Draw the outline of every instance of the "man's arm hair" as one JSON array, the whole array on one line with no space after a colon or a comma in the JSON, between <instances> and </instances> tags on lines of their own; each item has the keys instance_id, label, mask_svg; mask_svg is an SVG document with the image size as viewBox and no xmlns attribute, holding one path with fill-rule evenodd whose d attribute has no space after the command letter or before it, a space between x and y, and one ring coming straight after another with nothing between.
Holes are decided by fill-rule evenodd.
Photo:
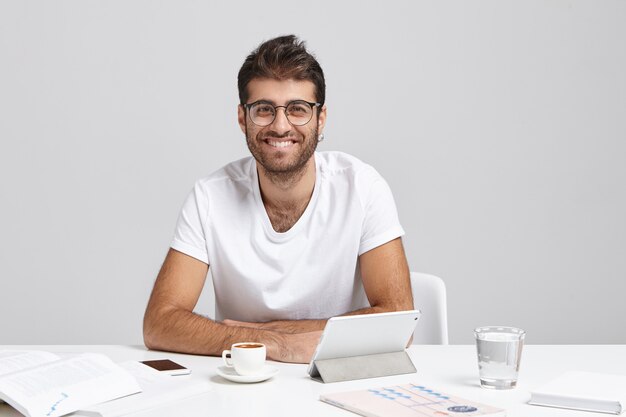
<instances>
[{"instance_id":1,"label":"man's arm hair","mask_svg":"<svg viewBox=\"0 0 626 417\"><path fill-rule=\"evenodd\" d=\"M320 331L292 334L246 327L235 327L216 322L193 312L205 282L209 265L175 250L170 249L158 276L144 316L144 343L150 349L219 356L224 349L229 349L234 342L253 341L263 343L267 346L268 358L280 361L305 363L309 361L321 334Z\"/></svg>"}]
</instances>

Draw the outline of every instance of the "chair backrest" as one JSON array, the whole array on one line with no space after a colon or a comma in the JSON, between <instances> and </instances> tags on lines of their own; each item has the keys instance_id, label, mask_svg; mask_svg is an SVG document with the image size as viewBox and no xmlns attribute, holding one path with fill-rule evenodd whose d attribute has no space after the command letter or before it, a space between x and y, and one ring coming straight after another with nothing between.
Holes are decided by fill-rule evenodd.
<instances>
[{"instance_id":1,"label":"chair backrest","mask_svg":"<svg viewBox=\"0 0 626 417\"><path fill-rule=\"evenodd\" d=\"M413 338L413 344L437 344L448 345L448 339L446 288L442 279L436 276L422 273L411 272L411 282L414 304L414 308L421 310L422 315L417 325Z\"/></svg>"}]
</instances>

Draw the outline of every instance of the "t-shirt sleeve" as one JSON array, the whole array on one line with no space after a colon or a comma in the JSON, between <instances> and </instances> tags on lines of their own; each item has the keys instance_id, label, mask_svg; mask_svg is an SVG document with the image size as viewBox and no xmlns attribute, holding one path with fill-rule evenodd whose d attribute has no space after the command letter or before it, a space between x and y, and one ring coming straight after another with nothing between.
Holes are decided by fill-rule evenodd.
<instances>
[{"instance_id":1,"label":"t-shirt sleeve","mask_svg":"<svg viewBox=\"0 0 626 417\"><path fill-rule=\"evenodd\" d=\"M365 192L365 198L363 202L364 216L359 251L359 255L386 243L405 234L404 230L400 224L394 199L390 188L385 180L374 169L370 167L365 174L361 184Z\"/></svg>"},{"instance_id":2,"label":"t-shirt sleeve","mask_svg":"<svg viewBox=\"0 0 626 417\"><path fill-rule=\"evenodd\" d=\"M206 241L206 221L208 217L208 200L206 194L197 183L187 197L181 209L178 219L173 239L170 246L172 248L195 258L209 265L209 262Z\"/></svg>"}]
</instances>

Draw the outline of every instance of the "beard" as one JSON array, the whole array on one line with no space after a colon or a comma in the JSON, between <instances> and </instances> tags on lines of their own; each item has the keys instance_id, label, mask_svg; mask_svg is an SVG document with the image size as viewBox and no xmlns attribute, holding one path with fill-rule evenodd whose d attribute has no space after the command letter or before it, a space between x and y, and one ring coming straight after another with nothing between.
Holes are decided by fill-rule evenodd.
<instances>
[{"instance_id":1,"label":"beard","mask_svg":"<svg viewBox=\"0 0 626 417\"><path fill-rule=\"evenodd\" d=\"M274 150L271 154L263 149L265 146L264 142L267 137L278 139L285 138L294 138L293 132L289 132L280 136L274 132L259 132L255 134L249 131L246 125L246 140L248 148L255 159L267 175L273 182L282 184L291 183L297 180L304 174L308 162L316 150L318 142L318 128L316 123L315 128L310 131L307 135L302 135L301 140L297 140L292 146L298 147L294 152L291 151L287 152L278 150Z\"/></svg>"}]
</instances>

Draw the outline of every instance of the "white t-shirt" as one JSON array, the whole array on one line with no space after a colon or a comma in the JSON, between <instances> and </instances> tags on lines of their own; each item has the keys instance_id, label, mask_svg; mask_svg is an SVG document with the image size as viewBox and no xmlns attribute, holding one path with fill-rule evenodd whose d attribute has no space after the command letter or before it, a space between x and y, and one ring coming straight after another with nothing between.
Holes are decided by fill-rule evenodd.
<instances>
[{"instance_id":1,"label":"white t-shirt","mask_svg":"<svg viewBox=\"0 0 626 417\"><path fill-rule=\"evenodd\" d=\"M360 277L358 256L404 234L398 219L395 203L388 185L375 169L352 156L339 152L315 152L316 182L310 202L297 223L285 233L278 233L273 228L263 204L259 187L256 161L250 157L233 162L205 178L198 180L182 207L171 247L210 265L216 297L216 320L229 319L254 322L327 318L369 306Z\"/></svg>"}]
</instances>

